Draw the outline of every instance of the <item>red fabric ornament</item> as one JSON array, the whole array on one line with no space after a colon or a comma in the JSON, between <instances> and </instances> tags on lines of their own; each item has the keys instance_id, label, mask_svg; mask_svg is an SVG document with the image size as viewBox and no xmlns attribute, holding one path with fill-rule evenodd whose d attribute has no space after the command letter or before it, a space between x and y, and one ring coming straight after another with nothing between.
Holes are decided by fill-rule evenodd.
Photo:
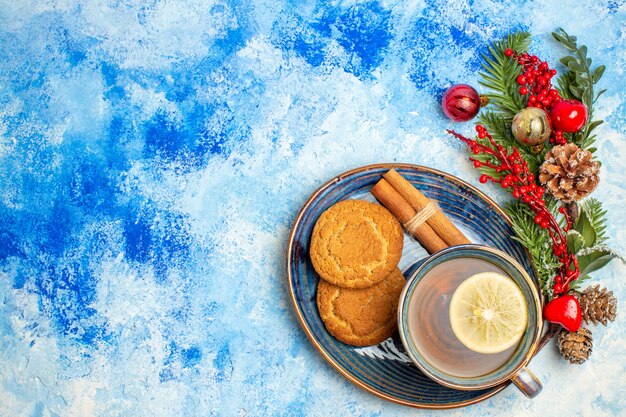
<instances>
[{"instance_id":1,"label":"red fabric ornament","mask_svg":"<svg viewBox=\"0 0 626 417\"><path fill-rule=\"evenodd\" d=\"M571 295L565 295L554 299L545 305L543 312L543 317L550 322L557 323L561 325L570 332L578 331L582 322L582 311L578 299Z\"/></svg>"}]
</instances>

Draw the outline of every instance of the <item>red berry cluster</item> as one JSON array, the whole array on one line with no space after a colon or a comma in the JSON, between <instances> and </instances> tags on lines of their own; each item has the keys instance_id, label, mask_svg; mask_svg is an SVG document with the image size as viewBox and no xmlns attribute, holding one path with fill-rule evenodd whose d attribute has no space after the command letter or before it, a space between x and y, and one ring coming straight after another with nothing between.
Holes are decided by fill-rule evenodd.
<instances>
[{"instance_id":1,"label":"red berry cluster","mask_svg":"<svg viewBox=\"0 0 626 417\"><path fill-rule=\"evenodd\" d=\"M517 61L519 65L523 67L524 71L517 77L516 81L520 85L519 92L523 95L528 95L528 107L536 107L542 109L549 113L553 106L562 99L558 91L554 89L551 83L551 79L556 75L557 71L553 68L549 68L549 64L545 61L541 61L537 56L526 53L520 54L510 49L505 49L505 55ZM565 144L567 141L561 130L555 130L550 137L550 143L561 145Z\"/></svg>"},{"instance_id":2,"label":"red berry cluster","mask_svg":"<svg viewBox=\"0 0 626 417\"><path fill-rule=\"evenodd\" d=\"M552 248L555 255L562 263L554 280L553 293L555 297L567 293L570 288L569 283L579 277L579 269L576 257L567 250L566 233L571 229L572 223L564 208L560 207L559 212L565 216L566 224L562 230L550 211L545 207L544 188L536 184L534 175L529 171L527 163L521 156L518 150L514 146L510 153L502 146L496 143L492 137L482 125L477 125L476 129L479 139L487 139L490 144L484 144L477 140L473 140L465 137L452 130L447 131L468 145L474 155L483 154L490 155L489 160L481 161L475 158L469 157L475 167L479 168L485 166L493 169L501 176L497 178L484 174L478 179L482 183L492 182L498 183L505 189L509 189L514 197L522 200L535 213L534 222L542 228L548 230L553 244Z\"/></svg>"}]
</instances>

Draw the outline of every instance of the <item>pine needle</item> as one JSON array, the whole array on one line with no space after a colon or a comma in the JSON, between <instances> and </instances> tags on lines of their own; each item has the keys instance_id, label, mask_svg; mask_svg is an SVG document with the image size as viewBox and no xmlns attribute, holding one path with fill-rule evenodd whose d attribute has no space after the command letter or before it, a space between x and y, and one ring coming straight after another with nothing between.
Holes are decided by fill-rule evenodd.
<instances>
[{"instance_id":1,"label":"pine needle","mask_svg":"<svg viewBox=\"0 0 626 417\"><path fill-rule=\"evenodd\" d=\"M534 222L534 216L531 210L524 204L518 201L515 201L507 206L506 210L512 220L513 226L516 236L512 238L520 243L527 249L531 256L532 262L536 270L541 288L545 294L551 294L555 276L560 265L559 261L554 254L551 245L552 241L547 230L542 228ZM553 200L549 204L553 206L557 204Z\"/></svg>"},{"instance_id":2,"label":"pine needle","mask_svg":"<svg viewBox=\"0 0 626 417\"><path fill-rule=\"evenodd\" d=\"M493 111L499 113L506 123L510 124L515 114L525 107L526 103L526 97L520 95L517 90L517 85L514 80L521 73L521 68L516 61L511 59L505 55L505 50L509 48L518 51L526 51L529 47L531 38L529 33L525 32L517 32L509 35L505 40L497 41L488 48L490 55L483 55L484 60L483 67L484 71L479 73L482 79L478 82L491 91L486 94L492 104L497 109Z\"/></svg>"}]
</instances>

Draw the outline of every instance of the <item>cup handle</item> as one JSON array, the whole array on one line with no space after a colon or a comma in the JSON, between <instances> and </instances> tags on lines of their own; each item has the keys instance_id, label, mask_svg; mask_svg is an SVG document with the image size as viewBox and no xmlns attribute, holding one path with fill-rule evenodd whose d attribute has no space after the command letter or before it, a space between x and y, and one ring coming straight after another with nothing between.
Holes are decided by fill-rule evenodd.
<instances>
[{"instance_id":1,"label":"cup handle","mask_svg":"<svg viewBox=\"0 0 626 417\"><path fill-rule=\"evenodd\" d=\"M541 391L543 387L541 383L533 373L528 369L528 368L524 367L514 375L511 380L516 386L519 389L529 398L531 399L537 396Z\"/></svg>"}]
</instances>

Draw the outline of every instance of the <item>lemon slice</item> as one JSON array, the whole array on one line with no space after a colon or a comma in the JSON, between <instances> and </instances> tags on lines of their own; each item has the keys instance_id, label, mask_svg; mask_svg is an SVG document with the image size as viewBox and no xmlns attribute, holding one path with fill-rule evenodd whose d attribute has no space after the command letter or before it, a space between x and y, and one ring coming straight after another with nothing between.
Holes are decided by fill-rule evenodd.
<instances>
[{"instance_id":1,"label":"lemon slice","mask_svg":"<svg viewBox=\"0 0 626 417\"><path fill-rule=\"evenodd\" d=\"M480 353L490 354L502 352L519 342L525 330L528 318L526 300L521 290L511 278L495 272L485 272L471 276L460 284L452 296L449 313L451 326L454 333L461 343L471 350Z\"/></svg>"}]
</instances>

